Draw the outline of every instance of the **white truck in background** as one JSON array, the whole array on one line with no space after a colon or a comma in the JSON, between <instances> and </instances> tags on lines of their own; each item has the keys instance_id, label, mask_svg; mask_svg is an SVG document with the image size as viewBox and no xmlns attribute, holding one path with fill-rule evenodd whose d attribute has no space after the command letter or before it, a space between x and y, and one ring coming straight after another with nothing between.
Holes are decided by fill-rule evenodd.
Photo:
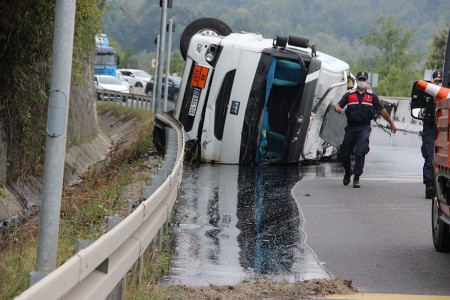
<instances>
[{"instance_id":1,"label":"white truck in background","mask_svg":"<svg viewBox=\"0 0 450 300\"><path fill-rule=\"evenodd\" d=\"M203 162L211 162L231 164L286 163L298 164L307 161L317 161L327 150L330 146L339 147L342 141L346 122L344 115L334 113L333 106L347 90L347 77L350 73L349 66L346 62L315 50L314 45L310 45L308 39L294 36L284 37L279 36L275 39L263 38L260 34L243 32L235 33L224 23L216 19L206 18L196 20L187 26L182 35L180 47L185 63L177 104L173 116L181 122L185 129L186 154L185 158ZM157 122L154 134L155 144L161 146L165 143L164 132L165 125Z\"/></svg>"}]
</instances>

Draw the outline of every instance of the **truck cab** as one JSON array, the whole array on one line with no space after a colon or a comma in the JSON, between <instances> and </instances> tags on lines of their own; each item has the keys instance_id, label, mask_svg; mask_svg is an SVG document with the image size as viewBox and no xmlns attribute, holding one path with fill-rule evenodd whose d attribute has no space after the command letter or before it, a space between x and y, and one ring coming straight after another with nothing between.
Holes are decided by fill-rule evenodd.
<instances>
[{"instance_id":1,"label":"truck cab","mask_svg":"<svg viewBox=\"0 0 450 300\"><path fill-rule=\"evenodd\" d=\"M347 90L347 77L349 73L349 65L345 62L319 51L304 38L292 36L268 39L257 33L235 32L224 34L212 34L208 31L193 33L185 52L185 67L182 77L179 95L174 115L184 126L187 157L197 161L230 164L287 163L298 163L308 160L317 160L325 145L339 146L342 141L346 121L344 116L333 113L333 106ZM214 24L210 25L206 28L214 28Z\"/></svg>"}]
</instances>

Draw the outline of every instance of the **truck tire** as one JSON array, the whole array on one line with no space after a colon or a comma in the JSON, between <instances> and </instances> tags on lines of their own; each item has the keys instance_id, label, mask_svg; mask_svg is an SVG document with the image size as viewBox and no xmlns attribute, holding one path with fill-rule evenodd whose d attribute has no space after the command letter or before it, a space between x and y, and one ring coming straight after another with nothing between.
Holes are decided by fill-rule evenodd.
<instances>
[{"instance_id":1,"label":"truck tire","mask_svg":"<svg viewBox=\"0 0 450 300\"><path fill-rule=\"evenodd\" d=\"M189 43L193 35L200 33L205 33L211 35L217 35L226 36L233 32L231 28L226 24L218 19L210 18L201 18L194 21L187 25L182 34L180 40L180 51L183 59L186 59L187 51L188 51Z\"/></svg>"},{"instance_id":2,"label":"truck tire","mask_svg":"<svg viewBox=\"0 0 450 300\"><path fill-rule=\"evenodd\" d=\"M441 210L438 203L439 201L437 197L434 197L432 201L432 226L433 242L435 249L439 252L450 252L450 239L449 226L446 224L439 218L441 214Z\"/></svg>"}]
</instances>

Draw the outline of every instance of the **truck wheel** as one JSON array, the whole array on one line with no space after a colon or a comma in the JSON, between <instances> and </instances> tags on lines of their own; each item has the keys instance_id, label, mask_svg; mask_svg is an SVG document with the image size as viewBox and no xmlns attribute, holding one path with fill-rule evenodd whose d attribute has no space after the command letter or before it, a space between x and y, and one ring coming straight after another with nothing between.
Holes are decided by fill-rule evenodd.
<instances>
[{"instance_id":1,"label":"truck wheel","mask_svg":"<svg viewBox=\"0 0 450 300\"><path fill-rule=\"evenodd\" d=\"M219 35L226 36L233 32L231 28L226 24L218 19L210 18L202 18L194 21L189 24L184 30L181 36L180 41L180 52L184 59L186 59L187 51L188 51L189 43L193 35L200 33L204 33L210 35Z\"/></svg>"},{"instance_id":2,"label":"truck wheel","mask_svg":"<svg viewBox=\"0 0 450 300\"><path fill-rule=\"evenodd\" d=\"M450 252L450 239L449 226L442 221L439 217L441 215L441 211L438 203L439 201L437 197L434 197L432 201L432 225L433 243L436 250L440 252Z\"/></svg>"}]
</instances>

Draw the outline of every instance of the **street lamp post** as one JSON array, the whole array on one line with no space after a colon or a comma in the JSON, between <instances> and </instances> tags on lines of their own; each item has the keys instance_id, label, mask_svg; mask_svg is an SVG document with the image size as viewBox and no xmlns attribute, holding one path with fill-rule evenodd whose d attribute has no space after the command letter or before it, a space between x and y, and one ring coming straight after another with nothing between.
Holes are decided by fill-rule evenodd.
<instances>
[{"instance_id":1,"label":"street lamp post","mask_svg":"<svg viewBox=\"0 0 450 300\"><path fill-rule=\"evenodd\" d=\"M173 30L174 32L173 19L169 19L169 23L167 29L169 33L168 36L168 46L166 64L166 78L165 82L164 101L164 111L167 112L168 89L169 84L170 70L170 60L171 50L172 34Z\"/></svg>"},{"instance_id":2,"label":"street lamp post","mask_svg":"<svg viewBox=\"0 0 450 300\"><path fill-rule=\"evenodd\" d=\"M162 81L163 67L164 55L165 41L165 37L167 18L167 8L172 6L172 0L160 0L160 7L162 8L161 12L160 33L159 57L157 69L158 70L156 92L155 105L156 103L155 114L161 114L161 109Z\"/></svg>"}]
</instances>

